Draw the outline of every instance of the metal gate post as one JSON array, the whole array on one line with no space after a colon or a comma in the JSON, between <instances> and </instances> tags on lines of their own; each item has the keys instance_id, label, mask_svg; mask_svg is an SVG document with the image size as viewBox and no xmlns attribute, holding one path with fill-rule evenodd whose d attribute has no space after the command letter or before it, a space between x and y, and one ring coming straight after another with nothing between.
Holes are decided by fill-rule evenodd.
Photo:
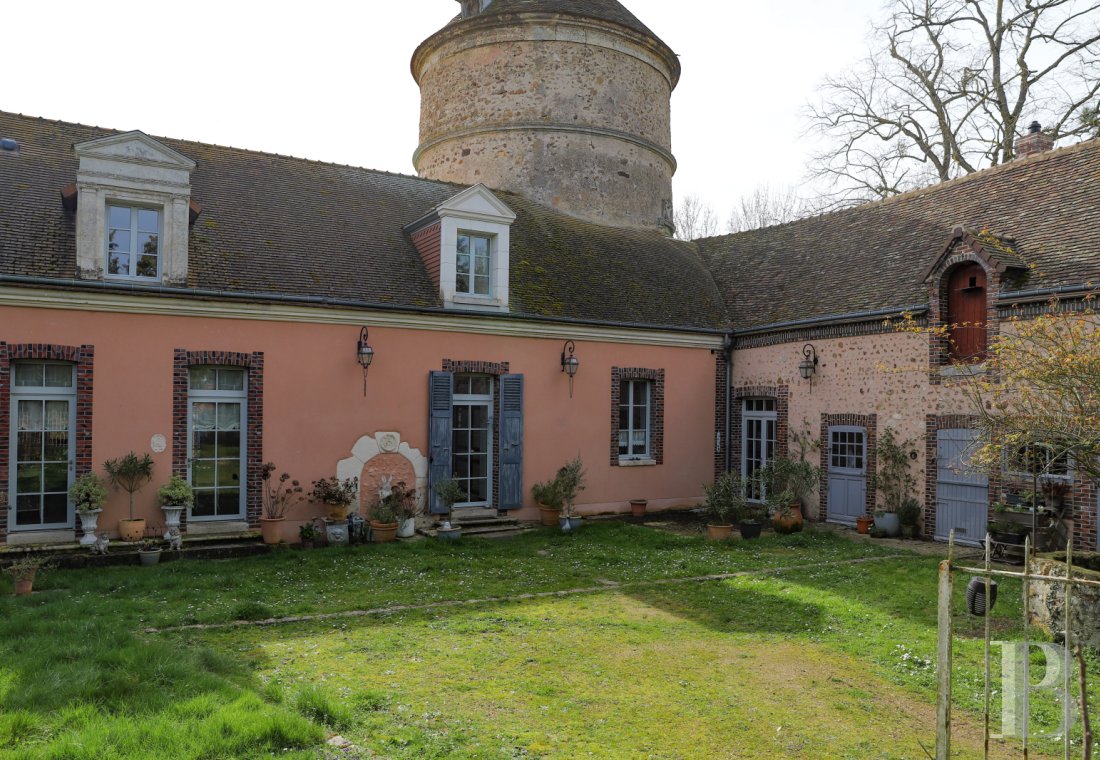
<instances>
[{"instance_id":1,"label":"metal gate post","mask_svg":"<svg viewBox=\"0 0 1100 760\"><path fill-rule=\"evenodd\" d=\"M953 580L952 573L953 535L952 531L949 547L949 558L939 564L938 621L937 662L937 723L936 760L950 760L951 729L951 676L952 648L952 613L951 608Z\"/></svg>"}]
</instances>

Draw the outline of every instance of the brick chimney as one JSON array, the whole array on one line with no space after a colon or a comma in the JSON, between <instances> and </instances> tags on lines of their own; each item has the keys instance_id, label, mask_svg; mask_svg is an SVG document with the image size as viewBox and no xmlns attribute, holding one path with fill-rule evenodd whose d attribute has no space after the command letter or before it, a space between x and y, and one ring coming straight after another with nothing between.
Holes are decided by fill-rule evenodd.
<instances>
[{"instance_id":1,"label":"brick chimney","mask_svg":"<svg viewBox=\"0 0 1100 760\"><path fill-rule=\"evenodd\" d=\"M1015 145L1016 158L1023 158L1043 152L1051 150L1054 144L1054 138L1048 134L1043 133L1039 121L1033 121L1029 126L1027 134L1017 139Z\"/></svg>"}]
</instances>

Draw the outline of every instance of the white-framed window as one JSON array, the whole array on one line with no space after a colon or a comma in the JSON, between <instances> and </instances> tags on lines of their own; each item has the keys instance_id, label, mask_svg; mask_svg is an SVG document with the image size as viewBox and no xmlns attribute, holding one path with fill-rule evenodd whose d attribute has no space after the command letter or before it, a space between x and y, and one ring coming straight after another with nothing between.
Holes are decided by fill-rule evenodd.
<instances>
[{"instance_id":1,"label":"white-framed window","mask_svg":"<svg viewBox=\"0 0 1100 760\"><path fill-rule=\"evenodd\" d=\"M460 231L456 243L456 293L479 296L488 296L492 295L491 286L493 242L492 236Z\"/></svg>"},{"instance_id":2,"label":"white-framed window","mask_svg":"<svg viewBox=\"0 0 1100 760\"><path fill-rule=\"evenodd\" d=\"M247 423L247 371L241 368L206 366L193 366L189 373L188 414L189 449L188 454L188 475L194 494L194 501L189 518L197 520L231 520L244 518L246 505Z\"/></svg>"},{"instance_id":3,"label":"white-framed window","mask_svg":"<svg viewBox=\"0 0 1100 760\"><path fill-rule=\"evenodd\" d=\"M68 495L75 471L75 447L76 397L75 364L31 361L12 364L12 373L9 450L12 454L11 467L13 477L9 478L9 525L10 531L69 528L73 526L73 513Z\"/></svg>"},{"instance_id":4,"label":"white-framed window","mask_svg":"<svg viewBox=\"0 0 1100 760\"><path fill-rule=\"evenodd\" d=\"M466 500L453 504L454 508L479 507L490 507L493 502L492 476L493 468L493 379L487 375L455 374L453 380L452 423L452 477L465 492Z\"/></svg>"},{"instance_id":5,"label":"white-framed window","mask_svg":"<svg viewBox=\"0 0 1100 760\"><path fill-rule=\"evenodd\" d=\"M650 441L652 398L652 380L620 380L619 411L619 460L650 459Z\"/></svg>"},{"instance_id":6,"label":"white-framed window","mask_svg":"<svg viewBox=\"0 0 1100 760\"><path fill-rule=\"evenodd\" d=\"M160 268L161 211L153 208L122 205L118 203L108 203L106 208L107 216L105 250L105 269L108 277L128 278L144 280L160 280Z\"/></svg>"},{"instance_id":7,"label":"white-framed window","mask_svg":"<svg viewBox=\"0 0 1100 760\"><path fill-rule=\"evenodd\" d=\"M765 500L767 495L764 483L754 475L764 469L775 456L777 420L775 399L743 399L742 410L741 475L746 485L746 495L750 501L761 502Z\"/></svg>"},{"instance_id":8,"label":"white-framed window","mask_svg":"<svg viewBox=\"0 0 1100 760\"><path fill-rule=\"evenodd\" d=\"M1007 479L1029 482L1036 476L1045 481L1073 482L1073 463L1068 451L1056 443L1032 443L1019 445L1015 450L1006 452L1003 470Z\"/></svg>"}]
</instances>

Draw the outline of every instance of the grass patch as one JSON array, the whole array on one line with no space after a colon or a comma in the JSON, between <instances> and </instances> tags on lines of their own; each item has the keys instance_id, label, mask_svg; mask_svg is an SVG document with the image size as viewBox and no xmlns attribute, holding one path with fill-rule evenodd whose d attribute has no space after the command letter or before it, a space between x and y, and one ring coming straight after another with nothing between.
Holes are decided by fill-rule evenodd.
<instances>
[{"instance_id":1,"label":"grass patch","mask_svg":"<svg viewBox=\"0 0 1100 760\"><path fill-rule=\"evenodd\" d=\"M935 638L935 560L916 556L834 567L809 567L817 563L883 556L893 550L814 532L718 545L622 523L595 522L571 537L547 529L509 541L428 542L274 554L259 558L50 573L39 585L50 593L0 598L0 758L315 756L324 736L335 731L386 757L646 756L661 757L921 757L917 737L929 744L931 733L930 660ZM224 622L600 586L605 581L630 582L798 566L805 569L713 582L619 588L588 595L446 608L304 624L144 635L142 627ZM981 692L976 624L960 619L958 704L973 711ZM1007 639L1019 619L1019 592L1004 584L996 613ZM965 756L977 746L972 711L960 733Z\"/></svg>"}]
</instances>

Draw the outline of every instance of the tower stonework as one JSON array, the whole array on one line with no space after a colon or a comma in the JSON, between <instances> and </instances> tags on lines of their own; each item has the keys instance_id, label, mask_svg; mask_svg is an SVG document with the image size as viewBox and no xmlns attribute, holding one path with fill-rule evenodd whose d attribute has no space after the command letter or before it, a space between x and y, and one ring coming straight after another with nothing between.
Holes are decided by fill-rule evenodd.
<instances>
[{"instance_id":1,"label":"tower stonework","mask_svg":"<svg viewBox=\"0 0 1100 760\"><path fill-rule=\"evenodd\" d=\"M615 0L497 0L462 3L462 14L419 46L412 59L412 72L421 89L420 143L413 162L421 177L513 191L581 219L609 225L652 229L671 226L671 180L677 166L671 151L670 98L681 72L673 51Z\"/></svg>"}]
</instances>

